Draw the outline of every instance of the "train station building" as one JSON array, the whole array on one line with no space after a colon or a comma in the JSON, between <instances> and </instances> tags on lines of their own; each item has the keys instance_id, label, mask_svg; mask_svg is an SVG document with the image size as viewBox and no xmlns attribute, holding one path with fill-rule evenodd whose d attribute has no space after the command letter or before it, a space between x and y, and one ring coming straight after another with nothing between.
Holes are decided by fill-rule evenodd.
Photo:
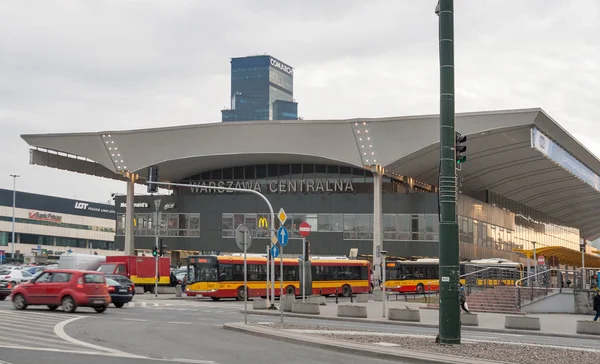
<instances>
[{"instance_id":1,"label":"train station building","mask_svg":"<svg viewBox=\"0 0 600 364\"><path fill-rule=\"evenodd\" d=\"M356 248L359 256L372 256L378 244L393 258L438 257L438 205L439 115L417 116L339 120L299 120L214 123L139 130L21 136L31 147L31 164L124 181L128 195L116 199L116 248L131 252L152 249L155 243L154 201L159 199L161 216L160 235L173 257L209 252L238 253L233 233L238 225L247 224L253 232L252 253L264 252L269 242L270 220L266 204L255 195L209 190L209 186L248 188L264 193L276 211L283 207L289 216L285 224L292 233L285 254L296 256L302 253L298 225L306 220L311 226L311 253L318 255L347 255ZM580 243L600 238L600 160L542 110L530 109L456 114L456 130L467 136L467 161L458 173L458 214L461 259L499 258L521 260L534 248L553 247L551 253L562 264L576 265L569 252L580 255ZM184 187L173 187L171 195L133 196L133 183L145 183L149 166L158 166L160 181L189 185ZM600 262L590 245L585 246L587 263Z\"/></svg>"}]
</instances>

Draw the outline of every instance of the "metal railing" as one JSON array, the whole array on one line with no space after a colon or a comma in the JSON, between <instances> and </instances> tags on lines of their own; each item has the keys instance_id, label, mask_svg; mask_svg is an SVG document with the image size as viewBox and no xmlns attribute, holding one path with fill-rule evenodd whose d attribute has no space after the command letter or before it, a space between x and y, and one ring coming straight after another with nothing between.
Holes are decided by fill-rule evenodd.
<instances>
[{"instance_id":1,"label":"metal railing","mask_svg":"<svg viewBox=\"0 0 600 364\"><path fill-rule=\"evenodd\" d=\"M552 292L561 293L566 283L570 287L570 281L564 279L564 274L574 274L573 271L552 268L522 278L515 282L516 291L517 307L520 309L525 304L534 302L538 298L545 297Z\"/></svg>"}]
</instances>

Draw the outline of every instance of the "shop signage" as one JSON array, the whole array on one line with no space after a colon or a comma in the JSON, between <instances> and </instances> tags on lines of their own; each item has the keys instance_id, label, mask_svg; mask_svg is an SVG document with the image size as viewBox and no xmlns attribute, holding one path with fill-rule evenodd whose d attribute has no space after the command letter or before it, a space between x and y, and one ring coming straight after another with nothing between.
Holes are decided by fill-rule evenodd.
<instances>
[{"instance_id":1,"label":"shop signage","mask_svg":"<svg viewBox=\"0 0 600 364\"><path fill-rule=\"evenodd\" d=\"M148 208L149 206L150 205L146 202L137 202L135 203L134 204L134 208ZM120 205L121 208L126 208L126 205L128 205L124 202L123 201Z\"/></svg>"},{"instance_id":2,"label":"shop signage","mask_svg":"<svg viewBox=\"0 0 600 364\"><path fill-rule=\"evenodd\" d=\"M175 203L166 203L163 208L164 210L168 210L173 209L177 206L176 205Z\"/></svg>"},{"instance_id":3,"label":"shop signage","mask_svg":"<svg viewBox=\"0 0 600 364\"><path fill-rule=\"evenodd\" d=\"M91 206L89 203L81 202L75 202L74 208L79 210L83 210L95 212L108 213L115 213L115 211L104 208L100 208L95 206Z\"/></svg>"},{"instance_id":4,"label":"shop signage","mask_svg":"<svg viewBox=\"0 0 600 364\"><path fill-rule=\"evenodd\" d=\"M231 181L190 181L195 187L190 187L191 192L195 194L236 193L232 191L216 191L205 187L208 186L251 189L260 192L265 192L275 194L315 193L343 193L354 192L354 187L352 181L348 179L306 179L302 180L274 180L265 182L261 182L257 180Z\"/></svg>"},{"instance_id":5,"label":"shop signage","mask_svg":"<svg viewBox=\"0 0 600 364\"><path fill-rule=\"evenodd\" d=\"M29 219L36 220L53 222L57 223L61 223L62 221L62 216L51 213L35 211L30 210L29 213Z\"/></svg>"}]
</instances>

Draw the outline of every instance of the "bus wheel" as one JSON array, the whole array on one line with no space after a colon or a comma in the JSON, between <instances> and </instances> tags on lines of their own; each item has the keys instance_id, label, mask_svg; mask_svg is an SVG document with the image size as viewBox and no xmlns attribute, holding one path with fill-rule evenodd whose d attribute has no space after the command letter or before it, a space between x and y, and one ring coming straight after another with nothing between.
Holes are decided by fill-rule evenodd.
<instances>
[{"instance_id":1,"label":"bus wheel","mask_svg":"<svg viewBox=\"0 0 600 364\"><path fill-rule=\"evenodd\" d=\"M212 297L210 298L214 301L219 301L220 299L220 297Z\"/></svg>"},{"instance_id":2,"label":"bus wheel","mask_svg":"<svg viewBox=\"0 0 600 364\"><path fill-rule=\"evenodd\" d=\"M423 293L424 291L424 285L421 283L419 283L416 288L418 294L419 293Z\"/></svg>"},{"instance_id":3,"label":"bus wheel","mask_svg":"<svg viewBox=\"0 0 600 364\"><path fill-rule=\"evenodd\" d=\"M287 286L286 289L286 294L290 294L288 295L294 294L295 296L296 290L295 292L295 287L293 286Z\"/></svg>"},{"instance_id":4,"label":"bus wheel","mask_svg":"<svg viewBox=\"0 0 600 364\"><path fill-rule=\"evenodd\" d=\"M345 297L350 297L350 296L352 293L351 287L348 285L344 285L342 288L342 296Z\"/></svg>"},{"instance_id":5,"label":"bus wheel","mask_svg":"<svg viewBox=\"0 0 600 364\"><path fill-rule=\"evenodd\" d=\"M246 293L243 286L242 286L238 288L237 293L236 299L239 301L243 301Z\"/></svg>"}]
</instances>

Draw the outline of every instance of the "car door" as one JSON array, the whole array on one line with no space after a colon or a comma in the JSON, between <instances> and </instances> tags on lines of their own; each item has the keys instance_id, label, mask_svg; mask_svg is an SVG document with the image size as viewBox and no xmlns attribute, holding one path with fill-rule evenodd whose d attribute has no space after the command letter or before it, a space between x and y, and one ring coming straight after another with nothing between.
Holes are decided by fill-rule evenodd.
<instances>
[{"instance_id":1,"label":"car door","mask_svg":"<svg viewBox=\"0 0 600 364\"><path fill-rule=\"evenodd\" d=\"M27 294L27 299L28 303L33 305L40 304L45 304L45 300L47 293L47 287L52 277L52 272L44 272L31 284L26 284L22 286L25 290Z\"/></svg>"},{"instance_id":2,"label":"car door","mask_svg":"<svg viewBox=\"0 0 600 364\"><path fill-rule=\"evenodd\" d=\"M46 304L56 305L60 305L61 293L68 285L72 277L72 273L57 272L53 272L50 282L46 283L46 296L45 298Z\"/></svg>"}]
</instances>

